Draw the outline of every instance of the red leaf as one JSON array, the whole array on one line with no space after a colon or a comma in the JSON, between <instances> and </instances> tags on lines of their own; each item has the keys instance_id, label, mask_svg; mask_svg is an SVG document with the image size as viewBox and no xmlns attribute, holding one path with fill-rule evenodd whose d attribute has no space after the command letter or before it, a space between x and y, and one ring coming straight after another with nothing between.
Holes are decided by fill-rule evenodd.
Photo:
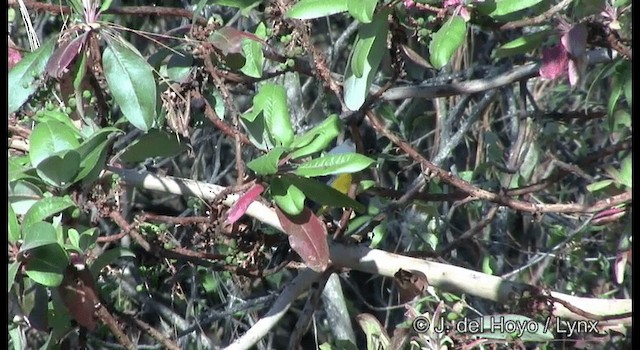
<instances>
[{"instance_id":1,"label":"red leaf","mask_svg":"<svg viewBox=\"0 0 640 350\"><path fill-rule=\"evenodd\" d=\"M88 37L88 32L76 38L60 45L53 54L47 63L46 70L49 75L56 78L60 78L63 74L65 70L77 56L81 50Z\"/></svg>"},{"instance_id":2,"label":"red leaf","mask_svg":"<svg viewBox=\"0 0 640 350\"><path fill-rule=\"evenodd\" d=\"M263 43L264 41L252 33L241 31L232 27L223 27L210 35L209 40L212 44L226 56L231 53L242 53L242 43L245 38Z\"/></svg>"},{"instance_id":3,"label":"red leaf","mask_svg":"<svg viewBox=\"0 0 640 350\"><path fill-rule=\"evenodd\" d=\"M94 330L96 326L96 320L94 316L95 309L99 301L92 275L86 268L79 270L73 265L69 265L65 271L64 279L58 289L64 304L73 318L81 325L89 330Z\"/></svg>"},{"instance_id":4,"label":"red leaf","mask_svg":"<svg viewBox=\"0 0 640 350\"><path fill-rule=\"evenodd\" d=\"M264 188L261 184L257 184L250 189L243 195L239 198L237 202L233 205L228 212L227 222L230 224L233 224L243 216L250 205L252 203L259 197L264 190Z\"/></svg>"},{"instance_id":5,"label":"red leaf","mask_svg":"<svg viewBox=\"0 0 640 350\"><path fill-rule=\"evenodd\" d=\"M289 236L289 242L293 250L298 253L307 266L312 269L319 272L323 271L327 268L329 261L329 250L327 240L327 230L324 224L309 208L305 207L302 212L296 216L290 216L283 212L276 205L276 212L280 222L285 231Z\"/></svg>"},{"instance_id":6,"label":"red leaf","mask_svg":"<svg viewBox=\"0 0 640 350\"><path fill-rule=\"evenodd\" d=\"M568 57L567 53L562 45L557 45L552 47L543 49L542 56L542 65L539 72L541 78L548 79L555 79L561 76L567 72L568 62Z\"/></svg>"}]
</instances>

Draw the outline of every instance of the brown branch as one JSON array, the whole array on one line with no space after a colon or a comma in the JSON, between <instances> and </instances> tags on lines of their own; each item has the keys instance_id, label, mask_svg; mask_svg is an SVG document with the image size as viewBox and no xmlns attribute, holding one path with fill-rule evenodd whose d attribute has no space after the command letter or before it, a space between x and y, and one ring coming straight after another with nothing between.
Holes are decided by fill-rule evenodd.
<instances>
[{"instance_id":1,"label":"brown branch","mask_svg":"<svg viewBox=\"0 0 640 350\"><path fill-rule=\"evenodd\" d=\"M149 221L158 221L168 223L172 225L183 225L183 226L199 224L211 224L212 222L211 218L207 217L179 217L163 215L158 215L149 213L145 213L138 216L140 220L144 222Z\"/></svg>"},{"instance_id":2,"label":"brown branch","mask_svg":"<svg viewBox=\"0 0 640 350\"><path fill-rule=\"evenodd\" d=\"M446 254L455 248L466 240L471 238L482 231L485 227L491 223L495 217L498 211L498 206L493 206L482 220L473 227L468 230L461 235L453 241L449 243L443 247L438 251L438 256L442 256Z\"/></svg>"},{"instance_id":3,"label":"brown branch","mask_svg":"<svg viewBox=\"0 0 640 350\"><path fill-rule=\"evenodd\" d=\"M593 314L575 306L567 301L555 297L549 294L546 298L547 298L554 303L559 303L573 313L581 316L585 318L600 321L619 319L627 318L632 316L632 312L619 314L601 315Z\"/></svg>"},{"instance_id":4,"label":"brown branch","mask_svg":"<svg viewBox=\"0 0 640 350\"><path fill-rule=\"evenodd\" d=\"M99 243L104 243L113 242L122 239L125 235L126 237L127 232L123 231L121 231L121 232L115 235L113 235L98 237L96 241Z\"/></svg>"},{"instance_id":5,"label":"brown branch","mask_svg":"<svg viewBox=\"0 0 640 350\"><path fill-rule=\"evenodd\" d=\"M242 144L240 135L244 135L240 132L238 116L240 114L232 100L231 94L226 84L220 77L218 71L213 64L210 55L206 55L204 59L205 69L209 74L213 80L215 85L222 95L224 102L232 117L233 129L233 137L235 145L235 153L237 176L237 185L242 185L244 181L245 169L245 164L242 158Z\"/></svg>"},{"instance_id":6,"label":"brown branch","mask_svg":"<svg viewBox=\"0 0 640 350\"><path fill-rule=\"evenodd\" d=\"M200 93L196 91L192 91L194 98L199 98L203 100L205 104L205 108L204 112L208 119L221 131L227 136L235 140L235 131L228 125L222 120L219 117L215 111L208 102ZM249 145L254 146L251 142L243 133L239 133L239 137L240 141L243 145Z\"/></svg>"},{"instance_id":7,"label":"brown branch","mask_svg":"<svg viewBox=\"0 0 640 350\"><path fill-rule=\"evenodd\" d=\"M579 204L536 204L514 199L503 194L499 194L478 188L470 183L461 179L450 172L445 171L424 158L421 154L410 145L388 130L371 110L365 113L375 129L390 140L399 147L414 160L422 165L425 170L438 177L445 182L468 194L475 200L485 200L517 210L526 212L541 213L547 212L568 213L591 213L600 211L613 206L631 201L632 197L631 192L628 192L599 201L590 206Z\"/></svg>"},{"instance_id":8,"label":"brown branch","mask_svg":"<svg viewBox=\"0 0 640 350\"><path fill-rule=\"evenodd\" d=\"M137 348L134 345L119 326L115 318L111 314L105 306L101 304L97 304L95 312L97 317L104 323L105 323L114 335L120 344L124 346L127 349L133 350Z\"/></svg>"},{"instance_id":9,"label":"brown branch","mask_svg":"<svg viewBox=\"0 0 640 350\"><path fill-rule=\"evenodd\" d=\"M554 174L544 179L537 183L517 188L506 190L506 196L519 196L540 191L551 185L572 172L561 168ZM582 167L590 165L601 160L605 157L625 150L631 149L632 143L631 137L619 143L611 145L588 155L582 159L575 162L576 166Z\"/></svg>"},{"instance_id":10,"label":"brown branch","mask_svg":"<svg viewBox=\"0 0 640 350\"><path fill-rule=\"evenodd\" d=\"M120 213L116 211L112 211L109 216L122 230L128 234L146 251L156 256L169 259L184 260L192 262L201 265L206 265L210 264L210 260L222 260L226 258L226 256L201 252L196 252L182 248L166 249L151 244L136 230L124 219Z\"/></svg>"},{"instance_id":11,"label":"brown branch","mask_svg":"<svg viewBox=\"0 0 640 350\"><path fill-rule=\"evenodd\" d=\"M543 13L537 16L531 18L527 18L520 20L509 22L503 25L498 29L502 30L512 29L519 28L539 24L551 18L552 16L561 11L570 4L573 0L563 0Z\"/></svg>"},{"instance_id":12,"label":"brown branch","mask_svg":"<svg viewBox=\"0 0 640 350\"><path fill-rule=\"evenodd\" d=\"M24 127L15 125L8 125L8 130L9 132L27 139L29 138L31 134L31 130L28 129Z\"/></svg>"},{"instance_id":13,"label":"brown branch","mask_svg":"<svg viewBox=\"0 0 640 350\"><path fill-rule=\"evenodd\" d=\"M193 19L194 13L191 11L181 8L162 7L150 6L129 6L127 7L111 8L105 11L104 14L128 15L151 16L174 17L180 17L189 19ZM52 4L48 4L30 0L24 0L27 9L40 10L55 14L71 14L71 7ZM196 23L205 26L207 25L207 20L201 16L196 16Z\"/></svg>"}]
</instances>

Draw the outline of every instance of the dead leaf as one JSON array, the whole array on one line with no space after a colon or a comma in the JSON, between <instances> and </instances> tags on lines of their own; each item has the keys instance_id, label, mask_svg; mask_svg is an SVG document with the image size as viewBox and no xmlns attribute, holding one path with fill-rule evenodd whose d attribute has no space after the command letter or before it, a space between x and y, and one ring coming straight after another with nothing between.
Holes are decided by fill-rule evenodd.
<instances>
[{"instance_id":1,"label":"dead leaf","mask_svg":"<svg viewBox=\"0 0 640 350\"><path fill-rule=\"evenodd\" d=\"M398 289L400 296L400 303L404 303L408 302L412 300L416 297L421 295L428 285L428 282L426 278L423 274L417 272L413 273L402 269L399 269L394 275L395 278L394 281Z\"/></svg>"}]
</instances>

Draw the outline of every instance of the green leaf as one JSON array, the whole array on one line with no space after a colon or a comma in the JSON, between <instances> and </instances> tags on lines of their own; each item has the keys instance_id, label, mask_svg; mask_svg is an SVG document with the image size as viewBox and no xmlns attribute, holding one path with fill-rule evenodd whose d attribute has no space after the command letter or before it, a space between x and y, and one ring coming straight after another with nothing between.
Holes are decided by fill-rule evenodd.
<instances>
[{"instance_id":1,"label":"green leaf","mask_svg":"<svg viewBox=\"0 0 640 350\"><path fill-rule=\"evenodd\" d=\"M18 222L17 217L13 208L10 204L8 207L8 241L12 244L16 242L20 239L20 226Z\"/></svg>"},{"instance_id":2,"label":"green leaf","mask_svg":"<svg viewBox=\"0 0 640 350\"><path fill-rule=\"evenodd\" d=\"M209 3L219 5L233 7L242 9L246 9L252 7L254 7L263 1L259 0L215 0L213 1L209 1Z\"/></svg>"},{"instance_id":3,"label":"green leaf","mask_svg":"<svg viewBox=\"0 0 640 350\"><path fill-rule=\"evenodd\" d=\"M36 201L43 197L42 191L35 185L29 182L22 180L17 180L9 183L8 201L17 215L24 215Z\"/></svg>"},{"instance_id":4,"label":"green leaf","mask_svg":"<svg viewBox=\"0 0 640 350\"><path fill-rule=\"evenodd\" d=\"M534 6L543 1L544 0L493 0L495 1L479 2L476 6L480 13L487 15L494 18L500 17L516 12L530 8Z\"/></svg>"},{"instance_id":5,"label":"green leaf","mask_svg":"<svg viewBox=\"0 0 640 350\"><path fill-rule=\"evenodd\" d=\"M552 31L550 30L545 30L531 34L524 35L501 46L494 51L494 57L499 58L506 57L526 53L541 46L544 41L549 37Z\"/></svg>"},{"instance_id":6,"label":"green leaf","mask_svg":"<svg viewBox=\"0 0 640 350\"><path fill-rule=\"evenodd\" d=\"M104 267L105 267L115 262L118 258L129 257L135 258L135 254L128 249L121 247L117 247L106 251L99 255L89 268L92 274L96 279L100 272Z\"/></svg>"},{"instance_id":7,"label":"green leaf","mask_svg":"<svg viewBox=\"0 0 640 350\"><path fill-rule=\"evenodd\" d=\"M41 162L50 157L57 154L58 152L71 150L77 148L80 144L77 138L77 131L66 124L58 121L50 120L50 121L36 125L30 137L30 159L33 166L37 167Z\"/></svg>"},{"instance_id":8,"label":"green leaf","mask_svg":"<svg viewBox=\"0 0 640 350\"><path fill-rule=\"evenodd\" d=\"M64 187L70 184L78 172L80 164L80 156L78 152L74 150L69 150L60 152L47 158L38 164L36 168L37 173L40 178L49 184L59 187Z\"/></svg>"},{"instance_id":9,"label":"green leaf","mask_svg":"<svg viewBox=\"0 0 640 350\"><path fill-rule=\"evenodd\" d=\"M123 132L117 128L107 127L101 129L80 145L78 149L81 158L80 169L74 180L74 182L85 179L86 180L92 181L89 175L97 170L101 170L105 165L107 147L114 139L109 139L109 136L116 132Z\"/></svg>"},{"instance_id":10,"label":"green leaf","mask_svg":"<svg viewBox=\"0 0 640 350\"><path fill-rule=\"evenodd\" d=\"M286 93L283 86L278 85L271 83L267 83L260 87L260 92L253 98L254 108L262 112L267 129L276 146L287 146L291 144L294 138L294 132L291 123L287 105Z\"/></svg>"},{"instance_id":11,"label":"green leaf","mask_svg":"<svg viewBox=\"0 0 640 350\"><path fill-rule=\"evenodd\" d=\"M270 151L266 154L255 159L247 163L247 167L253 171L258 175L271 175L277 173L278 169L278 163L282 155L287 149L283 147L276 147Z\"/></svg>"},{"instance_id":12,"label":"green leaf","mask_svg":"<svg viewBox=\"0 0 640 350\"><path fill-rule=\"evenodd\" d=\"M295 159L325 150L339 134L341 129L341 125L340 120L337 115L332 114L322 122L311 129L301 136L297 136L291 146L295 151L291 153L291 158Z\"/></svg>"},{"instance_id":13,"label":"green leaf","mask_svg":"<svg viewBox=\"0 0 640 350\"><path fill-rule=\"evenodd\" d=\"M81 251L79 247L79 237L80 237L79 233L76 229L72 228L69 228L67 232L67 236L70 244L75 248L76 248Z\"/></svg>"},{"instance_id":14,"label":"green leaf","mask_svg":"<svg viewBox=\"0 0 640 350\"><path fill-rule=\"evenodd\" d=\"M359 21L363 23L369 23L372 21L374 12L377 4L378 0L347 0L347 7L349 14Z\"/></svg>"},{"instance_id":15,"label":"green leaf","mask_svg":"<svg viewBox=\"0 0 640 350\"><path fill-rule=\"evenodd\" d=\"M620 183L630 189L632 188L632 163L631 154L628 155L628 156L624 158L621 162L621 166L619 174L620 174Z\"/></svg>"},{"instance_id":16,"label":"green leaf","mask_svg":"<svg viewBox=\"0 0 640 350\"><path fill-rule=\"evenodd\" d=\"M348 0L302 0L298 2L287 11L285 17L300 19L310 19L333 15L337 13L348 11Z\"/></svg>"},{"instance_id":17,"label":"green leaf","mask_svg":"<svg viewBox=\"0 0 640 350\"><path fill-rule=\"evenodd\" d=\"M18 261L14 261L13 263L9 264L8 269L8 292L10 292L15 280L15 278L19 269L21 263Z\"/></svg>"},{"instance_id":18,"label":"green leaf","mask_svg":"<svg viewBox=\"0 0 640 350\"><path fill-rule=\"evenodd\" d=\"M317 180L309 178L292 175L284 175L283 178L284 178L302 191L306 197L319 204L340 208L352 208L359 212L364 212L366 209L364 205L326 184Z\"/></svg>"},{"instance_id":19,"label":"green leaf","mask_svg":"<svg viewBox=\"0 0 640 350\"><path fill-rule=\"evenodd\" d=\"M379 18L375 24L361 26L358 32L358 35L356 39L352 53L353 58L350 62L350 66L353 73L357 78L363 77L366 65L371 66L371 63L375 57L369 57L375 43L379 43L381 34L385 33L385 40L386 38L386 32L385 27L386 17L384 22Z\"/></svg>"},{"instance_id":20,"label":"green leaf","mask_svg":"<svg viewBox=\"0 0 640 350\"><path fill-rule=\"evenodd\" d=\"M78 248L79 248L84 252L93 246L96 242L99 235L99 231L98 229L94 227L86 230L80 234L79 240L78 243Z\"/></svg>"},{"instance_id":21,"label":"green leaf","mask_svg":"<svg viewBox=\"0 0 640 350\"><path fill-rule=\"evenodd\" d=\"M626 100L629 106L630 109L632 105L632 74L628 74L624 80L623 90L625 95Z\"/></svg>"},{"instance_id":22,"label":"green leaf","mask_svg":"<svg viewBox=\"0 0 640 350\"><path fill-rule=\"evenodd\" d=\"M77 139L81 138L81 135L78 129L74 126L72 121L70 117L65 113L61 111L55 110L52 111L46 110L39 116L37 115L33 118L40 123L46 123L50 121L53 121L65 124L68 128L66 130L74 134Z\"/></svg>"},{"instance_id":23,"label":"green leaf","mask_svg":"<svg viewBox=\"0 0 640 350\"><path fill-rule=\"evenodd\" d=\"M161 130L154 129L143 135L126 148L121 156L121 160L128 163L134 163L142 161L148 158L159 157L172 157L184 151L186 146L178 140L176 136Z\"/></svg>"},{"instance_id":24,"label":"green leaf","mask_svg":"<svg viewBox=\"0 0 640 350\"><path fill-rule=\"evenodd\" d=\"M12 327L14 328L9 327L8 333L11 340L12 341L8 344L13 344L13 350L22 350L27 348L27 340L26 340L24 335L23 328L18 326ZM9 8L9 11L14 10L11 8Z\"/></svg>"},{"instance_id":25,"label":"green leaf","mask_svg":"<svg viewBox=\"0 0 640 350\"><path fill-rule=\"evenodd\" d=\"M614 181L610 179L606 179L604 180L598 181L590 184L586 186L586 189L590 192L595 192L607 187L613 183Z\"/></svg>"},{"instance_id":26,"label":"green leaf","mask_svg":"<svg viewBox=\"0 0 640 350\"><path fill-rule=\"evenodd\" d=\"M167 63L166 73L168 78L173 81L182 83L186 81L190 74L193 69L193 58L190 54L178 53L174 53L171 57Z\"/></svg>"},{"instance_id":27,"label":"green leaf","mask_svg":"<svg viewBox=\"0 0 640 350\"><path fill-rule=\"evenodd\" d=\"M21 253L22 252L39 247L52 244L58 244L56 230L52 224L47 222L41 221L28 226L23 228L23 243L20 249Z\"/></svg>"},{"instance_id":28,"label":"green leaf","mask_svg":"<svg viewBox=\"0 0 640 350\"><path fill-rule=\"evenodd\" d=\"M613 76L611 89L609 92L609 97L607 107L608 117L611 122L615 113L615 109L618 102L622 94L622 79L619 73Z\"/></svg>"},{"instance_id":29,"label":"green leaf","mask_svg":"<svg viewBox=\"0 0 640 350\"><path fill-rule=\"evenodd\" d=\"M147 131L153 127L156 117L156 105L157 101L156 86L151 67L144 58L130 47L111 39L105 49L102 57L105 77L111 93L115 101L128 121L137 128L143 131Z\"/></svg>"},{"instance_id":30,"label":"green leaf","mask_svg":"<svg viewBox=\"0 0 640 350\"><path fill-rule=\"evenodd\" d=\"M433 36L429 46L431 64L437 69L440 69L446 65L455 52L463 42L466 34L466 23L462 17L458 16L454 16L441 27Z\"/></svg>"},{"instance_id":31,"label":"green leaf","mask_svg":"<svg viewBox=\"0 0 640 350\"><path fill-rule=\"evenodd\" d=\"M62 246L58 244L49 244L47 245L38 247L30 252L31 256L26 266L25 273L35 282L48 287L56 287L62 282L64 270L69 263L68 257Z\"/></svg>"},{"instance_id":32,"label":"green leaf","mask_svg":"<svg viewBox=\"0 0 640 350\"><path fill-rule=\"evenodd\" d=\"M19 109L28 99L30 95L36 91L37 87L34 83L35 79L42 77L45 71L46 64L53 53L56 41L58 36L54 36L45 42L36 50L27 54L9 71L8 78L8 115Z\"/></svg>"},{"instance_id":33,"label":"green leaf","mask_svg":"<svg viewBox=\"0 0 640 350\"><path fill-rule=\"evenodd\" d=\"M519 174L523 177L526 182L530 181L535 169L538 167L540 155L541 151L537 141L533 141L528 148L526 154L519 170Z\"/></svg>"},{"instance_id":34,"label":"green leaf","mask_svg":"<svg viewBox=\"0 0 640 350\"><path fill-rule=\"evenodd\" d=\"M304 193L290 182L285 179L280 177L275 177L270 186L270 191L276 204L285 212L290 215L298 215L303 211L304 207L305 196Z\"/></svg>"},{"instance_id":35,"label":"green leaf","mask_svg":"<svg viewBox=\"0 0 640 350\"><path fill-rule=\"evenodd\" d=\"M36 176L33 176L34 169L30 165L29 154L24 156L13 156L8 159L8 181L11 182L22 179L29 179L33 181L39 182L40 179Z\"/></svg>"},{"instance_id":36,"label":"green leaf","mask_svg":"<svg viewBox=\"0 0 640 350\"><path fill-rule=\"evenodd\" d=\"M67 196L63 197L45 197L34 204L25 215L22 224L23 228L28 228L32 224L39 222L64 210L71 207L75 207L75 203Z\"/></svg>"},{"instance_id":37,"label":"green leaf","mask_svg":"<svg viewBox=\"0 0 640 350\"><path fill-rule=\"evenodd\" d=\"M389 29L389 25L387 19L389 11L386 8L375 15L371 23L367 23L361 26L356 39L354 48L351 53L346 67L344 87L344 98L346 106L351 110L358 110L365 101L372 83L383 57L387 50L387 37ZM369 41L373 36L373 42Z\"/></svg>"},{"instance_id":38,"label":"green leaf","mask_svg":"<svg viewBox=\"0 0 640 350\"><path fill-rule=\"evenodd\" d=\"M264 56L261 43L253 40L245 39L243 42L243 52L246 59L245 64L241 70L245 75L257 78L261 78L262 74L264 60ZM262 39L266 39L266 26L262 21L257 27L255 32L256 36Z\"/></svg>"},{"instance_id":39,"label":"green leaf","mask_svg":"<svg viewBox=\"0 0 640 350\"><path fill-rule=\"evenodd\" d=\"M362 170L368 167L376 161L357 153L345 153L343 154L327 155L302 164L294 171L294 173L301 176L310 177L330 175L344 173L354 173Z\"/></svg>"}]
</instances>

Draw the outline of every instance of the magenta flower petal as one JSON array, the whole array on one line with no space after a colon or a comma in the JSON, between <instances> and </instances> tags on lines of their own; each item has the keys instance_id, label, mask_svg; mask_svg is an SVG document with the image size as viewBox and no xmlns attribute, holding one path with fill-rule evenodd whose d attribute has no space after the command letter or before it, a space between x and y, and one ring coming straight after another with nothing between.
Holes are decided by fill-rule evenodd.
<instances>
[{"instance_id":1,"label":"magenta flower petal","mask_svg":"<svg viewBox=\"0 0 640 350\"><path fill-rule=\"evenodd\" d=\"M244 194L238 200L230 209L228 213L227 221L229 224L233 224L243 216L247 210L251 203L258 199L261 194L264 190L264 188L261 184L257 184L249 190Z\"/></svg>"},{"instance_id":2,"label":"magenta flower petal","mask_svg":"<svg viewBox=\"0 0 640 350\"><path fill-rule=\"evenodd\" d=\"M567 53L562 45L558 45L543 49L542 56L542 65L539 72L541 78L550 80L555 79L563 75L567 72L568 64L568 57Z\"/></svg>"}]
</instances>

